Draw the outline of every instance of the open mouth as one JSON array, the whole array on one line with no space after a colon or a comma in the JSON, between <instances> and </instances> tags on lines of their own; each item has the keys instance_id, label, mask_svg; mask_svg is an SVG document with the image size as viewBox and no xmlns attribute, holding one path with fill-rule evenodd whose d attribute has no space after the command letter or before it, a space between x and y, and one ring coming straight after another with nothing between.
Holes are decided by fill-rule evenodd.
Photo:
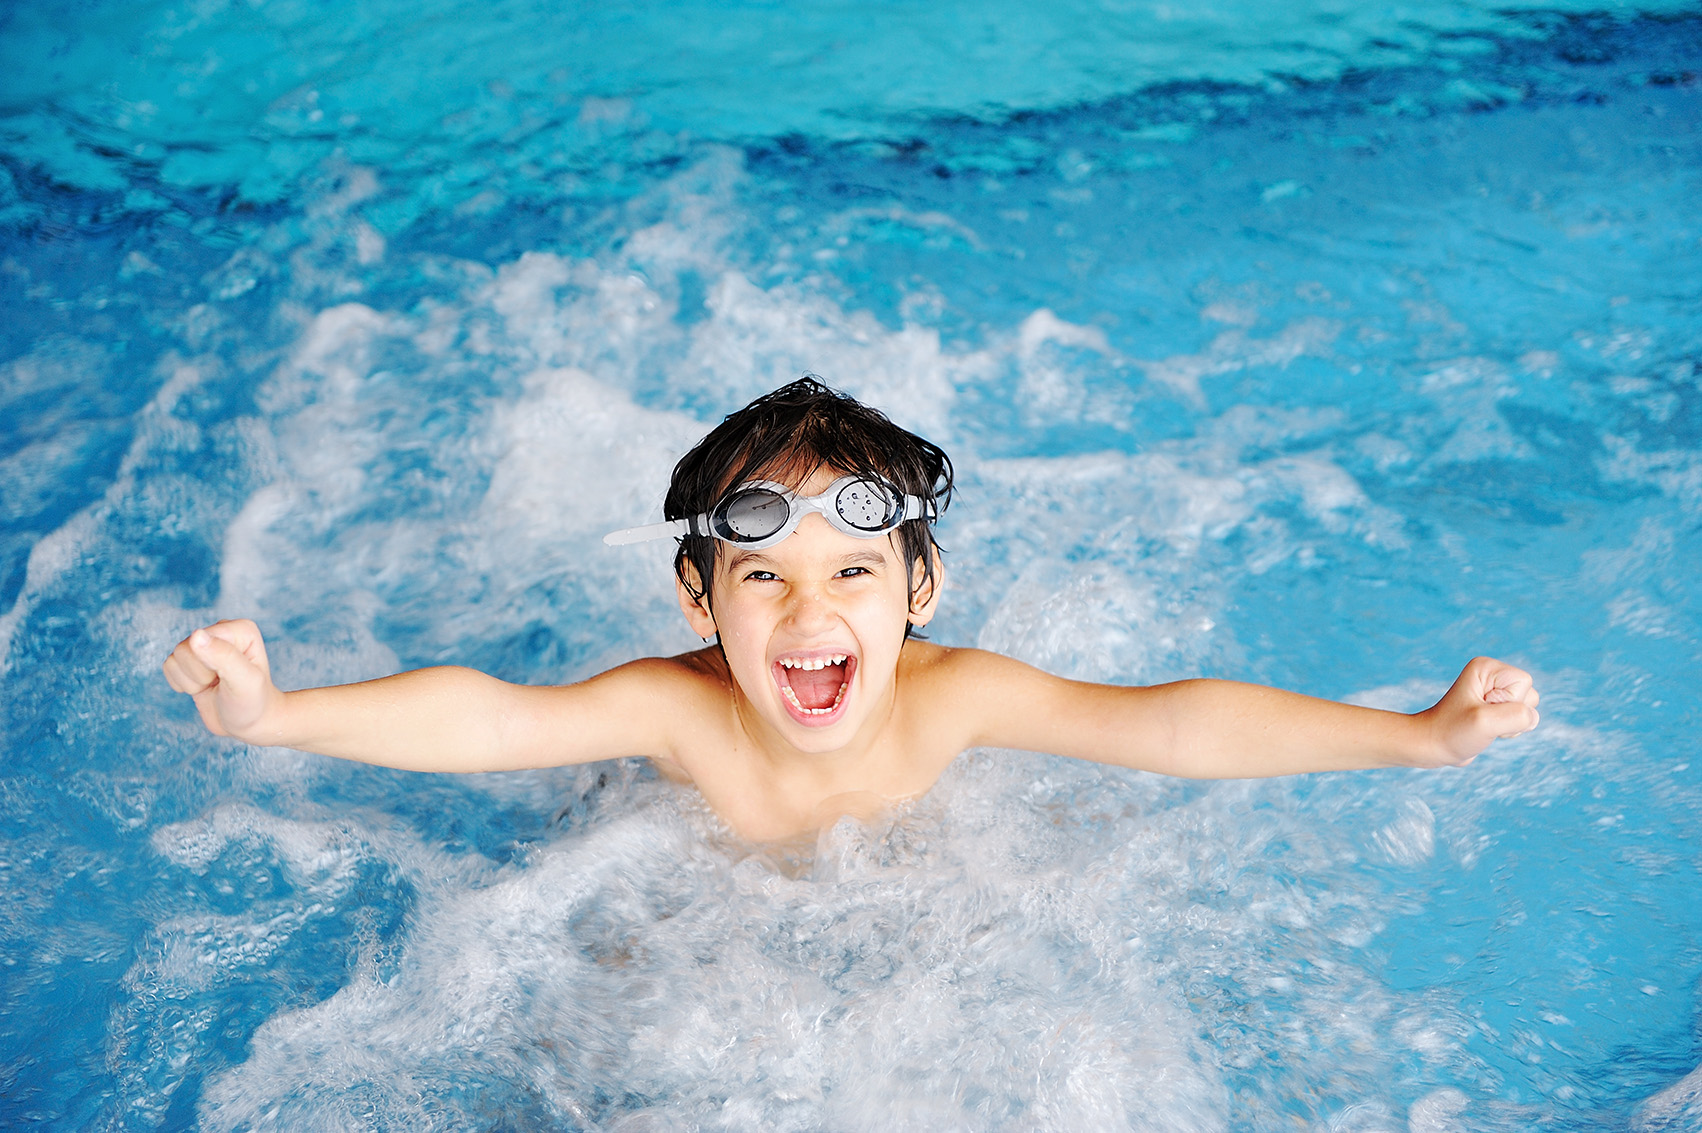
<instances>
[{"instance_id":1,"label":"open mouth","mask_svg":"<svg viewBox=\"0 0 1702 1133\"><path fill-rule=\"evenodd\" d=\"M855 658L846 654L828 654L815 656L795 656L782 658L774 664L775 677L783 698L794 716L806 724L820 724L830 722L844 703L856 662Z\"/></svg>"}]
</instances>

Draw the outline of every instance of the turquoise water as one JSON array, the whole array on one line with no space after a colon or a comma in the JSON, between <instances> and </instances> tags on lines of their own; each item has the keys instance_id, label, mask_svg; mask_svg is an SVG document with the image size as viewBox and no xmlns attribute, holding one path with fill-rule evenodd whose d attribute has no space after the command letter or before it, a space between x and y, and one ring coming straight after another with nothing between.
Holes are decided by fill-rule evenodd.
<instances>
[{"instance_id":1,"label":"turquoise water","mask_svg":"<svg viewBox=\"0 0 1702 1133\"><path fill-rule=\"evenodd\" d=\"M1702 762L1697 759L1702 459L1702 16L1694 5L1527 9L1470 5L660 5L587 11L541 4L96 3L68 9L24 1L0 19L0 1126L65 1129L603 1129L1702 1130ZM664 547L603 548L601 533L653 517L673 460L720 415L807 368L886 409L954 454L963 493L940 527L951 579L934 640L999 648L1066 674L1127 683L1216 674L1397 708L1423 705L1477 651L1522 663L1544 688L1544 726L1462 770L1196 785L1011 752L969 753L923 802L869 828L844 823L799 859L752 852L639 763L469 779L415 776L211 740L157 674L169 645L212 616L256 617L285 684L323 683L446 661L545 682L696 644L674 609Z\"/></svg>"}]
</instances>

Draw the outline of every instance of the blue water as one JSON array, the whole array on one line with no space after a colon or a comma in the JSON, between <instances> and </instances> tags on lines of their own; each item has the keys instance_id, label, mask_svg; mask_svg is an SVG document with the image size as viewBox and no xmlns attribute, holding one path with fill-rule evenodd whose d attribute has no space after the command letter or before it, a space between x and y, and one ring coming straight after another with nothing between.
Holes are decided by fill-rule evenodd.
<instances>
[{"instance_id":1,"label":"blue water","mask_svg":"<svg viewBox=\"0 0 1702 1133\"><path fill-rule=\"evenodd\" d=\"M1702 697L1702 11L1693 5L1215 4L558 5L214 0L56 5L22 0L0 18L0 1127L74 1129L601 1129L1702 1130ZM843 822L812 850L752 851L640 763L470 778L416 776L210 739L157 674L171 643L213 616L254 616L286 686L347 680L440 661L546 682L697 644L674 609L665 547L604 549L599 535L655 514L672 461L723 413L809 368L948 448L963 491L942 524L950 581L934 640L1002 649L1062 673L1123 683L1224 675L1390 707L1420 707L1477 651L1524 664L1544 688L1543 727L1460 770L1196 785L1021 753L970 752L922 802L867 827Z\"/></svg>"}]
</instances>

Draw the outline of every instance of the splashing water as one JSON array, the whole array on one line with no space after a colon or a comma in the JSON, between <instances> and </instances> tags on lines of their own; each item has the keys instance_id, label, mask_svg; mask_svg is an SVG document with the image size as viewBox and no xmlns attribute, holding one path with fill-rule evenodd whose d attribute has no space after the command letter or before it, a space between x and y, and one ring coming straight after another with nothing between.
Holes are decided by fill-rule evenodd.
<instances>
[{"instance_id":1,"label":"splashing water","mask_svg":"<svg viewBox=\"0 0 1702 1133\"><path fill-rule=\"evenodd\" d=\"M78 1129L937 1129L1698 1130L1702 764L1696 757L1702 422L1701 23L1692 5L1582 16L1458 5L1376 6L989 6L610 9L272 3L12 8L0 26L0 684L7 767L0 779L0 1124ZM211 616L255 617L286 687L448 662L541 683L696 644L674 610L667 547L603 548L602 532L655 518L671 462L725 412L809 368L948 448L963 492L941 526L950 580L935 640L1000 649L1070 676L1129 683L1216 674L1411 710L1479 650L1531 667L1544 687L1544 726L1463 770L1198 785L1008 751L967 753L928 797L865 826L846 819L811 847L754 850L638 762L489 777L419 777L209 739L156 675L169 644Z\"/></svg>"}]
</instances>

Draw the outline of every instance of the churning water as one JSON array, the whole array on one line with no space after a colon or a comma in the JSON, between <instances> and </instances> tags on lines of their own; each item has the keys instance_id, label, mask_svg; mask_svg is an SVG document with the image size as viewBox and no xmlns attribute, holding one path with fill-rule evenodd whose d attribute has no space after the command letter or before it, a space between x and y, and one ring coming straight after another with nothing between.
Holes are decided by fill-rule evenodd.
<instances>
[{"instance_id":1,"label":"churning water","mask_svg":"<svg viewBox=\"0 0 1702 1133\"><path fill-rule=\"evenodd\" d=\"M1702 11L1673 3L1589 14L1465 3L775 4L248 0L18 1L0 19L0 1125L68 1129L597 1129L1702 1130L1699 668L1702 624ZM640 763L467 779L410 775L212 740L157 674L169 645L212 616L256 617L283 684L327 683L444 661L541 683L696 644L673 607L666 547L603 548L600 534L654 517L671 462L723 413L809 368L948 448L963 490L941 527L951 577L935 641L995 647L1069 675L1127 683L1226 675L1397 708L1424 705L1475 651L1524 664L1545 690L1543 727L1461 770L1197 785L1008 751L969 752L927 798L867 828L845 821L800 856L750 849Z\"/></svg>"}]
</instances>

